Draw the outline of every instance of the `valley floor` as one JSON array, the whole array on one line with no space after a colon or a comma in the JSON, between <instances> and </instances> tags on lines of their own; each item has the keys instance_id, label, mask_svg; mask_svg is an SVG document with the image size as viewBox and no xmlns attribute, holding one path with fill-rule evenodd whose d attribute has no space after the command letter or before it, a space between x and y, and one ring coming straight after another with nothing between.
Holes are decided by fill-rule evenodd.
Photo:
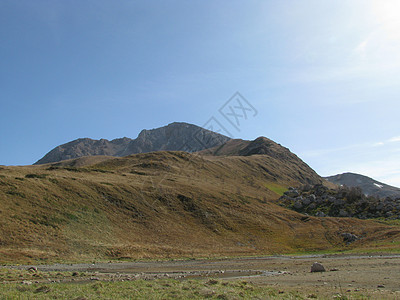
<instances>
[{"instance_id":1,"label":"valley floor","mask_svg":"<svg viewBox=\"0 0 400 300\"><path fill-rule=\"evenodd\" d=\"M197 260L151 261L107 263L39 265L36 270L28 270L29 266L0 267L0 298L14 297L21 298L70 298L74 299L123 298L131 297L135 299L147 298L158 299L193 298L198 299L207 298L230 299L359 299L400 299L400 255L308 255L306 256L287 256ZM320 273L310 273L310 266L317 261L324 265L326 272Z\"/></svg>"}]
</instances>

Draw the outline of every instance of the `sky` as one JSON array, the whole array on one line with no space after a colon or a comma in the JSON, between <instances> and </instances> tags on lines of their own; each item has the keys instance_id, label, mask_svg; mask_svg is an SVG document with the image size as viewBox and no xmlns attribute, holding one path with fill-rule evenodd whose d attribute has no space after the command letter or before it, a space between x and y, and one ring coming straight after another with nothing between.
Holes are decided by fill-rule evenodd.
<instances>
[{"instance_id":1,"label":"sky","mask_svg":"<svg viewBox=\"0 0 400 300\"><path fill-rule=\"evenodd\" d=\"M261 1L249 0L138 1L106 0L0 0L0 165L31 165L56 146L81 137L112 139L122 137L135 138L142 129L152 129L177 121L187 122L206 127L212 122L233 138L252 139L263 135L287 147L323 176L347 172L360 173L400 188L400 1L396 0L265 0ZM239 92L247 109L233 121L225 108L235 107L233 95Z\"/></svg>"}]
</instances>

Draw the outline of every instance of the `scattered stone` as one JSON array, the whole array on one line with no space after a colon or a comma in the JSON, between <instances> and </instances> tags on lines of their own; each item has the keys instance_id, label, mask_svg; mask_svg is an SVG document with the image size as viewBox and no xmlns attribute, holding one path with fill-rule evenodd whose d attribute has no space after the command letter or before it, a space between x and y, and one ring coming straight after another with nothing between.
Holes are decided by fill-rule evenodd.
<instances>
[{"instance_id":1,"label":"scattered stone","mask_svg":"<svg viewBox=\"0 0 400 300\"><path fill-rule=\"evenodd\" d=\"M78 272L74 272L73 271L72 276L78 276L79 275Z\"/></svg>"},{"instance_id":2,"label":"scattered stone","mask_svg":"<svg viewBox=\"0 0 400 300\"><path fill-rule=\"evenodd\" d=\"M339 271L339 269L335 268L333 268L329 270L332 272L337 271Z\"/></svg>"},{"instance_id":3,"label":"scattered stone","mask_svg":"<svg viewBox=\"0 0 400 300\"><path fill-rule=\"evenodd\" d=\"M33 292L37 293L47 293L51 291L51 289L47 286L43 285L45 286L42 286L38 288Z\"/></svg>"},{"instance_id":4,"label":"scattered stone","mask_svg":"<svg viewBox=\"0 0 400 300\"><path fill-rule=\"evenodd\" d=\"M377 288L385 288L385 286L381 284L382 285L378 285Z\"/></svg>"},{"instance_id":5,"label":"scattered stone","mask_svg":"<svg viewBox=\"0 0 400 300\"><path fill-rule=\"evenodd\" d=\"M32 281L25 280L21 282L23 283L21 284L28 285L32 285Z\"/></svg>"},{"instance_id":6,"label":"scattered stone","mask_svg":"<svg viewBox=\"0 0 400 300\"><path fill-rule=\"evenodd\" d=\"M207 283L209 285L213 285L218 284L218 281L214 279L210 279Z\"/></svg>"},{"instance_id":7,"label":"scattered stone","mask_svg":"<svg viewBox=\"0 0 400 300\"><path fill-rule=\"evenodd\" d=\"M30 266L27 270L30 272L37 272L38 271L37 267L33 266L31 268Z\"/></svg>"},{"instance_id":8,"label":"scattered stone","mask_svg":"<svg viewBox=\"0 0 400 300\"><path fill-rule=\"evenodd\" d=\"M311 267L311 272L324 272L326 271L323 265L317 262L315 262Z\"/></svg>"}]
</instances>

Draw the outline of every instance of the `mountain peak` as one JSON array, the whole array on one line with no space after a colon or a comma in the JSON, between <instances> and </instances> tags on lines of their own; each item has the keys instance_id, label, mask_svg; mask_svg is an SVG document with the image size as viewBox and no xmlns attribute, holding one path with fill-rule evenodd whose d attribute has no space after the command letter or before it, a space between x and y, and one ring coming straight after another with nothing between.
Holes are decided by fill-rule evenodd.
<instances>
[{"instance_id":1,"label":"mountain peak","mask_svg":"<svg viewBox=\"0 0 400 300\"><path fill-rule=\"evenodd\" d=\"M195 152L221 145L231 139L225 136L205 129L195 125L183 122L173 122L166 126L149 130L145 129L141 131L136 139L125 138L118 138L111 141L104 139L96 140L88 138L81 138L56 147L34 164L44 164L49 163L86 156L102 155L105 156L126 156L131 154L165 150Z\"/></svg>"}]
</instances>

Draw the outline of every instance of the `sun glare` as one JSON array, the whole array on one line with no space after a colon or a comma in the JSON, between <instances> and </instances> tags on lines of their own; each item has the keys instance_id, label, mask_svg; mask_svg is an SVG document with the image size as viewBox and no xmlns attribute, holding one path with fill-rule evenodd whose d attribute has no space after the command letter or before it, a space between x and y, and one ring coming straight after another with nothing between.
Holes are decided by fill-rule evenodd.
<instances>
[{"instance_id":1,"label":"sun glare","mask_svg":"<svg viewBox=\"0 0 400 300\"><path fill-rule=\"evenodd\" d=\"M388 39L395 40L400 40L400 0L374 0L373 3L372 9L378 23L381 29Z\"/></svg>"}]
</instances>

